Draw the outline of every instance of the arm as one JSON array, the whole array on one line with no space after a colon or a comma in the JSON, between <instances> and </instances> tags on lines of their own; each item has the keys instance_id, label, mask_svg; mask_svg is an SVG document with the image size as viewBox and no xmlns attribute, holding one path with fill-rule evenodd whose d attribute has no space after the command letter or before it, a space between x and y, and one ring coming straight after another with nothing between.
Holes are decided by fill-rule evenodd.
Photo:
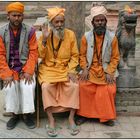
<instances>
[{"instance_id":1,"label":"arm","mask_svg":"<svg viewBox=\"0 0 140 140\"><path fill-rule=\"evenodd\" d=\"M39 54L39 58L44 58L46 53L47 41L48 36L49 38L50 32L48 28L48 25L43 25L42 28L42 37L41 35L38 41L38 47L39 45L38 50Z\"/></svg>"},{"instance_id":2,"label":"arm","mask_svg":"<svg viewBox=\"0 0 140 140\"><path fill-rule=\"evenodd\" d=\"M106 82L109 84L113 84L115 81L114 74L117 68L118 62L119 64L120 56L118 46L118 41L116 37L114 37L112 44L112 50L111 59L109 65L108 64L106 71L105 69L106 77Z\"/></svg>"},{"instance_id":3,"label":"arm","mask_svg":"<svg viewBox=\"0 0 140 140\"><path fill-rule=\"evenodd\" d=\"M120 56L118 46L118 41L116 37L114 37L112 44L112 50L111 59L109 64L106 70L104 71L107 73L111 75L114 75L115 70L116 71L120 58Z\"/></svg>"},{"instance_id":4,"label":"arm","mask_svg":"<svg viewBox=\"0 0 140 140\"><path fill-rule=\"evenodd\" d=\"M13 74L12 69L11 71L7 63L6 58L6 51L4 43L2 39L2 37L0 37L0 77L4 82L3 81L4 85L2 86L7 87L9 84L11 87L12 82L14 79L13 78Z\"/></svg>"},{"instance_id":5,"label":"arm","mask_svg":"<svg viewBox=\"0 0 140 140\"><path fill-rule=\"evenodd\" d=\"M12 70L11 71L7 63L6 56L6 49L4 43L2 39L2 37L0 37L0 76L3 80L7 78L12 76L13 73Z\"/></svg>"},{"instance_id":6,"label":"arm","mask_svg":"<svg viewBox=\"0 0 140 140\"><path fill-rule=\"evenodd\" d=\"M76 73L76 68L79 62L78 63L79 59L79 53L77 45L77 43L76 38L74 33L72 37L71 49L71 53L70 60L68 64L68 73Z\"/></svg>"},{"instance_id":7,"label":"arm","mask_svg":"<svg viewBox=\"0 0 140 140\"><path fill-rule=\"evenodd\" d=\"M80 54L80 67L83 69L85 69L87 65L86 52L87 54L87 42L85 36L83 36L81 40Z\"/></svg>"},{"instance_id":8,"label":"arm","mask_svg":"<svg viewBox=\"0 0 140 140\"><path fill-rule=\"evenodd\" d=\"M46 53L46 46L44 45L47 45L42 43L43 37L44 36L40 36L39 40L38 41L38 48L39 58L44 58Z\"/></svg>"},{"instance_id":9,"label":"arm","mask_svg":"<svg viewBox=\"0 0 140 140\"><path fill-rule=\"evenodd\" d=\"M74 33L73 35L72 38L71 48L71 52L70 61L68 64L68 79L70 79L74 82L77 82L76 72L76 68L78 65L79 58L79 54L77 44L76 38Z\"/></svg>"},{"instance_id":10,"label":"arm","mask_svg":"<svg viewBox=\"0 0 140 140\"><path fill-rule=\"evenodd\" d=\"M80 80L87 80L88 78L89 70L88 72L87 65L87 60L86 56L87 50L87 42L85 36L83 36L81 40L80 55L80 66L83 70L81 74L80 72L79 79Z\"/></svg>"}]
</instances>

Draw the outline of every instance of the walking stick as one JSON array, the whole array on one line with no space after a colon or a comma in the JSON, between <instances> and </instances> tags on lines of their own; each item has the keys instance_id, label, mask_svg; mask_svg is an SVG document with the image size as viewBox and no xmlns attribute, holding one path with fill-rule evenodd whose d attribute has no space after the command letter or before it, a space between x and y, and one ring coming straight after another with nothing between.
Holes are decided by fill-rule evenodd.
<instances>
[{"instance_id":1,"label":"walking stick","mask_svg":"<svg viewBox=\"0 0 140 140\"><path fill-rule=\"evenodd\" d=\"M39 98L40 100L39 95L39 89L38 76L38 62L37 65L37 70L36 83L36 91L37 97L36 95L37 100L36 98L37 102L36 106L37 105L36 107L37 109L37 127L41 126L40 125L40 121L39 114L40 110L39 112Z\"/></svg>"}]
</instances>

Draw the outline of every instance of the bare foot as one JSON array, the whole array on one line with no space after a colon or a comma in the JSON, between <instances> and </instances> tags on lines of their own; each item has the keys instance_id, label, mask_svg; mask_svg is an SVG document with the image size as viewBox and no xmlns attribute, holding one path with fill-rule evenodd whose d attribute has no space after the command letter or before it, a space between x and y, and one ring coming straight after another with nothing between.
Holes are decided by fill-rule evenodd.
<instances>
[{"instance_id":1,"label":"bare foot","mask_svg":"<svg viewBox=\"0 0 140 140\"><path fill-rule=\"evenodd\" d=\"M55 120L54 119L50 119L49 122L49 127L51 128L55 128Z\"/></svg>"}]
</instances>

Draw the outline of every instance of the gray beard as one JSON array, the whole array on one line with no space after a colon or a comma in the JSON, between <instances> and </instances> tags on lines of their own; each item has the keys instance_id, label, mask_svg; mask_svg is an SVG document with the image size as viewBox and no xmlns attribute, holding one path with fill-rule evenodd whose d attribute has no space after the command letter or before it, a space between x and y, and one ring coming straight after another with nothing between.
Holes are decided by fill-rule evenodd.
<instances>
[{"instance_id":1,"label":"gray beard","mask_svg":"<svg viewBox=\"0 0 140 140\"><path fill-rule=\"evenodd\" d=\"M57 29L50 23L50 28L52 31L55 37L56 36L58 39L62 39L63 41L64 37L64 27Z\"/></svg>"},{"instance_id":2,"label":"gray beard","mask_svg":"<svg viewBox=\"0 0 140 140\"><path fill-rule=\"evenodd\" d=\"M56 30L55 28L52 30L55 36L59 39L63 39L64 37L64 29L62 29Z\"/></svg>"}]
</instances>

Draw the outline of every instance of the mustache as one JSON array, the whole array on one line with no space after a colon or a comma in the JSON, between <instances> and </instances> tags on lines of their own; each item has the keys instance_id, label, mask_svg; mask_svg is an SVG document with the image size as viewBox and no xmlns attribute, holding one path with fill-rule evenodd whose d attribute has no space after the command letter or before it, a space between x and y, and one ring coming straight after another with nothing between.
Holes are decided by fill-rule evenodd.
<instances>
[{"instance_id":1,"label":"mustache","mask_svg":"<svg viewBox=\"0 0 140 140\"><path fill-rule=\"evenodd\" d=\"M49 25L55 36L59 38L59 39L63 39L64 37L64 31L65 25L58 27L54 27L50 22L50 25Z\"/></svg>"},{"instance_id":2,"label":"mustache","mask_svg":"<svg viewBox=\"0 0 140 140\"><path fill-rule=\"evenodd\" d=\"M56 28L56 30L63 30L64 28L64 26Z\"/></svg>"},{"instance_id":3,"label":"mustache","mask_svg":"<svg viewBox=\"0 0 140 140\"><path fill-rule=\"evenodd\" d=\"M59 39L63 39L64 35L64 29L65 28L61 27L57 29L55 28L54 27L53 32Z\"/></svg>"}]
</instances>

